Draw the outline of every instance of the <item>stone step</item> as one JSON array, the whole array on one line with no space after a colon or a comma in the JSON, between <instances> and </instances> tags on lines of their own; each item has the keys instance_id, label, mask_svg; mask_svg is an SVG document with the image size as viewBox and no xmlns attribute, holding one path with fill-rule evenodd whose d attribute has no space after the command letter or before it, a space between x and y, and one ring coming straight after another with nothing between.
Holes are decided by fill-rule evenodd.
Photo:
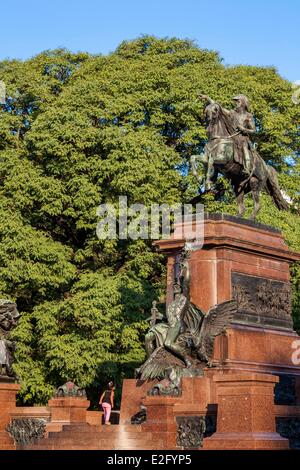
<instances>
[{"instance_id":1,"label":"stone step","mask_svg":"<svg viewBox=\"0 0 300 470\"><path fill-rule=\"evenodd\" d=\"M62 431L69 430L81 432L91 431L94 432L101 431L110 432L125 431L130 431L134 430L136 432L142 432L142 428L141 425L109 425L111 426L103 425L90 425L86 423L82 424L78 424L74 425L75 424L68 425L64 424L62 428L64 430Z\"/></svg>"},{"instance_id":2,"label":"stone step","mask_svg":"<svg viewBox=\"0 0 300 470\"><path fill-rule=\"evenodd\" d=\"M120 428L111 429L111 427L105 427L101 428L93 429L92 430L88 428L82 429L70 428L66 427L61 431L49 431L49 434L58 434L62 432L67 433L65 432L76 434L94 434L96 433L108 435L113 435L129 433L140 434L147 432L147 429L142 430L136 429L134 427L130 429L124 430Z\"/></svg>"},{"instance_id":3,"label":"stone step","mask_svg":"<svg viewBox=\"0 0 300 470\"><path fill-rule=\"evenodd\" d=\"M46 433L53 432L58 432L62 431L63 425L59 423L48 423L46 426Z\"/></svg>"},{"instance_id":4,"label":"stone step","mask_svg":"<svg viewBox=\"0 0 300 470\"><path fill-rule=\"evenodd\" d=\"M124 438L122 437L127 437L132 439L136 438L140 439L141 438L146 438L151 437L152 433L148 431L142 432L144 433L134 431L126 432L119 431L115 433L102 431L94 432L80 432L64 431L60 433L49 433L48 438L51 439L56 439L64 437L66 438L81 439L91 438L106 439L114 440Z\"/></svg>"},{"instance_id":5,"label":"stone step","mask_svg":"<svg viewBox=\"0 0 300 470\"><path fill-rule=\"evenodd\" d=\"M4 450L14 450L17 448L12 444L8 445L4 444L3 445L1 441L1 451Z\"/></svg>"},{"instance_id":6,"label":"stone step","mask_svg":"<svg viewBox=\"0 0 300 470\"><path fill-rule=\"evenodd\" d=\"M151 433L147 433L147 436L141 435L133 437L131 436L125 436L112 439L108 435L108 438L95 436L87 436L83 438L79 436L77 440L72 437L65 437L63 432L60 436L42 439L33 443L29 446L26 446L26 449L70 449L74 446L79 447L82 449L115 449L119 448L136 449L142 449L149 446L154 449L157 448L163 448L163 440L157 437L153 437Z\"/></svg>"},{"instance_id":7,"label":"stone step","mask_svg":"<svg viewBox=\"0 0 300 470\"><path fill-rule=\"evenodd\" d=\"M82 446L97 445L101 446L104 445L115 445L119 443L123 443L127 445L139 445L143 443L155 442L159 444L163 440L154 438L150 435L149 436L137 438L138 437L129 437L125 436L120 438L113 439L107 438L100 438L96 436L90 436L85 438L81 438L75 439L70 437L66 437L62 436L60 438L44 439L45 444L50 445L55 444L68 446L71 445L84 445ZM42 445L41 441L36 444Z\"/></svg>"},{"instance_id":8,"label":"stone step","mask_svg":"<svg viewBox=\"0 0 300 470\"><path fill-rule=\"evenodd\" d=\"M166 448L162 445L152 444L149 444L136 447L138 446L116 445L118 446L114 447L114 450L163 450Z\"/></svg>"},{"instance_id":9,"label":"stone step","mask_svg":"<svg viewBox=\"0 0 300 470\"><path fill-rule=\"evenodd\" d=\"M146 441L141 440L139 441L130 441L132 442L126 441L122 441L116 442L114 443L114 447L115 449L119 449L126 448L130 450L140 449L144 449L146 447L157 448L161 449L165 448L164 444L161 440L157 441L152 440Z\"/></svg>"},{"instance_id":10,"label":"stone step","mask_svg":"<svg viewBox=\"0 0 300 470\"><path fill-rule=\"evenodd\" d=\"M118 430L122 431L123 432L132 432L130 431L139 432L143 432L143 429L141 425L133 425L129 424L127 425L101 425L100 428L101 430L105 430L105 432L115 432Z\"/></svg>"},{"instance_id":11,"label":"stone step","mask_svg":"<svg viewBox=\"0 0 300 470\"><path fill-rule=\"evenodd\" d=\"M85 445L83 443L77 444L72 443L68 444L60 442L46 443L41 443L27 446L24 450L161 450L166 448L160 441L160 443L153 441L145 442L141 441L141 442L130 443L126 442L112 443L107 441L103 443L89 443Z\"/></svg>"},{"instance_id":12,"label":"stone step","mask_svg":"<svg viewBox=\"0 0 300 470\"><path fill-rule=\"evenodd\" d=\"M53 445L51 445L44 443L43 445L35 444L33 444L23 447L22 450L54 450L53 447Z\"/></svg>"}]
</instances>

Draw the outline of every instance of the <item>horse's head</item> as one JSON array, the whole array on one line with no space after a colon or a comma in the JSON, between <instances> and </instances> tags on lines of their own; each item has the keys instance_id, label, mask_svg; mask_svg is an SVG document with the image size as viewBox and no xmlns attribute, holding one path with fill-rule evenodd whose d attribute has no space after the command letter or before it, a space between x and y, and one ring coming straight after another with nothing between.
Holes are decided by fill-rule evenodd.
<instances>
[{"instance_id":1,"label":"horse's head","mask_svg":"<svg viewBox=\"0 0 300 470\"><path fill-rule=\"evenodd\" d=\"M219 104L217 103L210 103L205 109L205 117L208 122L212 122L211 121L216 119L219 117L221 108Z\"/></svg>"}]
</instances>

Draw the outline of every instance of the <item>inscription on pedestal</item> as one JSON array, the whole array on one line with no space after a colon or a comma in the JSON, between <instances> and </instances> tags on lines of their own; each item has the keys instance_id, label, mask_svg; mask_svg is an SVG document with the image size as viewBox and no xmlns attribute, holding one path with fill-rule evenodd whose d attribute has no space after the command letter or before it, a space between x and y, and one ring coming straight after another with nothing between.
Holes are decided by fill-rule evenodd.
<instances>
[{"instance_id":1,"label":"inscription on pedestal","mask_svg":"<svg viewBox=\"0 0 300 470\"><path fill-rule=\"evenodd\" d=\"M293 325L291 314L291 291L289 283L282 282L260 277L251 276L233 272L232 275L232 288L233 298L237 301L238 311L235 320L239 322L253 324L264 327L272 327L292 329Z\"/></svg>"}]
</instances>

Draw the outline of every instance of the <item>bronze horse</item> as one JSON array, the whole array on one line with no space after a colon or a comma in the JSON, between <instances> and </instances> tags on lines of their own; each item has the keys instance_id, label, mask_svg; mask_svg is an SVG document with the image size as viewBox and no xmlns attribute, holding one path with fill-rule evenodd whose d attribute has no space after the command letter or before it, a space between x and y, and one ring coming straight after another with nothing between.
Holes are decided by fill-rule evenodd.
<instances>
[{"instance_id":1,"label":"bronze horse","mask_svg":"<svg viewBox=\"0 0 300 470\"><path fill-rule=\"evenodd\" d=\"M244 198L246 194L251 193L254 201L254 209L250 218L254 220L260 208L259 196L261 191L264 190L271 196L278 209L283 210L288 210L289 206L282 195L277 178L276 170L272 167L266 164L256 151L252 148L252 167L250 175L245 174L242 165L235 161L234 154L235 150L234 139L238 132L234 127L230 119L223 111L221 106L217 103L211 103L206 108L205 112L208 125L207 128L209 139L205 147L204 152L200 155L192 155L190 158L191 168L192 172L201 184L204 182L199 178L197 170L197 163L203 164L206 173L205 184L205 189L210 191L211 183L216 181L219 173L223 174L231 183L236 199L238 206L238 215L242 217L245 211Z\"/></svg>"}]
</instances>

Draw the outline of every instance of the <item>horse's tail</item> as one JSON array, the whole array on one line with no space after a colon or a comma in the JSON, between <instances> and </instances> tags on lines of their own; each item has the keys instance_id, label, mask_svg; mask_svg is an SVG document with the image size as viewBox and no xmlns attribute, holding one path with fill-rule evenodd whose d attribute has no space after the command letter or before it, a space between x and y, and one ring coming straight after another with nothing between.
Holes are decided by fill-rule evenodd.
<instances>
[{"instance_id":1,"label":"horse's tail","mask_svg":"<svg viewBox=\"0 0 300 470\"><path fill-rule=\"evenodd\" d=\"M277 177L276 171L273 167L269 166L267 166L268 177L266 183L266 187L267 191L271 196L275 204L279 210L288 210L289 206L288 202L284 199L281 191L279 185Z\"/></svg>"}]
</instances>

